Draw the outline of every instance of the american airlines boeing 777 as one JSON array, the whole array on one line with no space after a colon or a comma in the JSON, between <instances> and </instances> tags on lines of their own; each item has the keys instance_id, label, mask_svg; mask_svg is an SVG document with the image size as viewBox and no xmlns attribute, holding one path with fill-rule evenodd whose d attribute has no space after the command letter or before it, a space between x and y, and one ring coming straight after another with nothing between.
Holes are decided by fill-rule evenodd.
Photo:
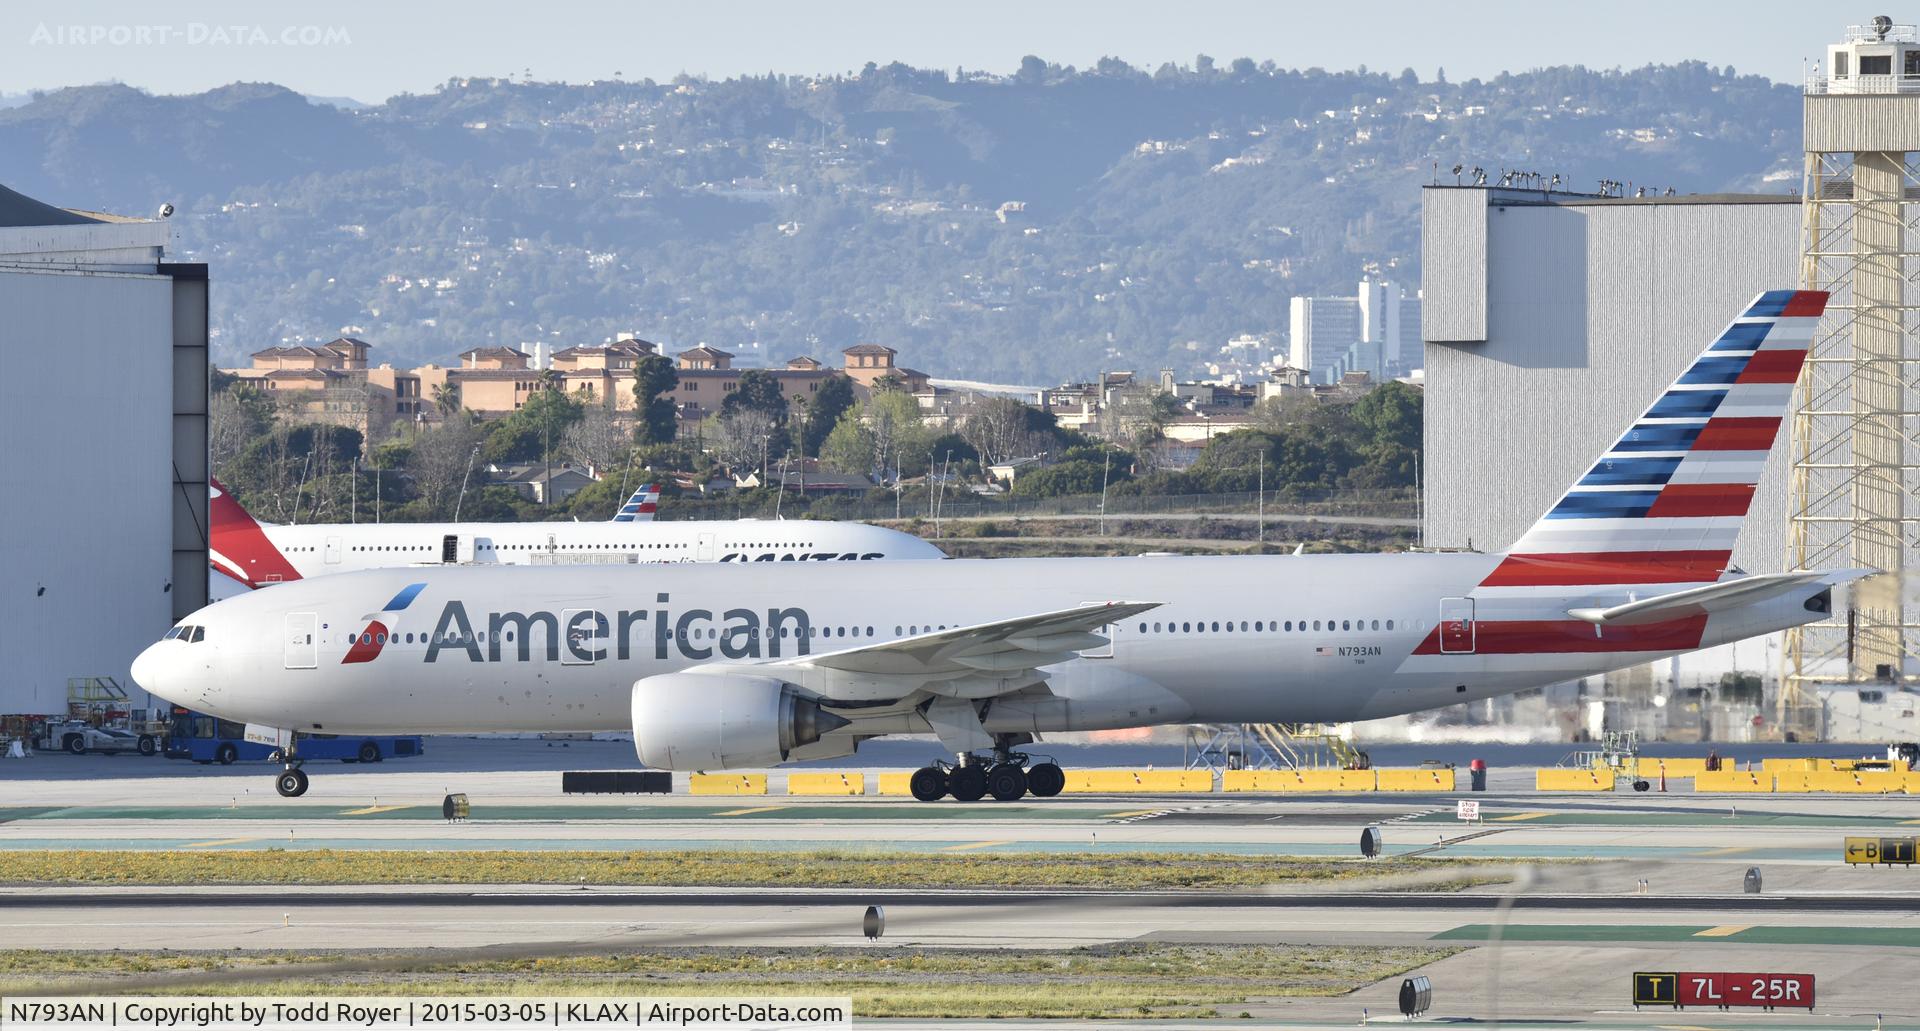
<instances>
[{"instance_id":1,"label":"american airlines boeing 777","mask_svg":"<svg viewBox=\"0 0 1920 1031\"><path fill-rule=\"evenodd\" d=\"M712 770L845 755L873 736L933 732L945 754L912 776L918 798L1007 799L1060 792L1063 772L1018 750L1041 734L1189 722L1347 721L1401 714L1578 678L1811 622L1830 611L1831 588L1865 571L1741 574L1728 559L1826 300L1824 292L1772 291L1758 297L1508 552L1248 557L1163 557L699 566L391 569L333 576L224 601L191 616L138 658L132 673L141 686L171 701L233 720L307 733L632 730L641 762L674 770ZM307 789L296 754L278 780L283 795Z\"/></svg>"}]
</instances>

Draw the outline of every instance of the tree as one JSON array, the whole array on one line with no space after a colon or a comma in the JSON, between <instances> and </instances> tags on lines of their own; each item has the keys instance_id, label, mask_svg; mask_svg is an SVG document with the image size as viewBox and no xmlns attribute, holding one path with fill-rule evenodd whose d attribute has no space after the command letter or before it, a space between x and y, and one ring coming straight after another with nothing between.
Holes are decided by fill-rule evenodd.
<instances>
[{"instance_id":1,"label":"tree","mask_svg":"<svg viewBox=\"0 0 1920 1031\"><path fill-rule=\"evenodd\" d=\"M745 409L753 409L765 413L775 425L785 425L789 412L789 406L777 379L765 369L749 369L742 372L734 390L722 402L720 413L723 417Z\"/></svg>"},{"instance_id":2,"label":"tree","mask_svg":"<svg viewBox=\"0 0 1920 1031\"><path fill-rule=\"evenodd\" d=\"M227 462L238 455L250 441L270 431L274 425L276 404L266 391L248 383L233 383L229 388L213 393L210 400L208 430L209 456L217 475L222 475Z\"/></svg>"},{"instance_id":3,"label":"tree","mask_svg":"<svg viewBox=\"0 0 1920 1031\"><path fill-rule=\"evenodd\" d=\"M1024 457L1021 453L1030 451L1034 436L1028 429L1027 405L1012 397L994 397L983 400L975 406L962 425L960 434L979 456L983 465L997 464L1016 457Z\"/></svg>"},{"instance_id":4,"label":"tree","mask_svg":"<svg viewBox=\"0 0 1920 1031\"><path fill-rule=\"evenodd\" d=\"M664 356L655 354L643 357L635 366L634 390L637 422L636 439L642 444L661 444L673 441L678 430L675 406L670 394L678 386L678 376L672 361Z\"/></svg>"},{"instance_id":5,"label":"tree","mask_svg":"<svg viewBox=\"0 0 1920 1031\"><path fill-rule=\"evenodd\" d=\"M428 517L445 519L452 516L456 498L474 463L474 449L483 439L483 429L468 420L456 419L420 433L415 440L406 468L413 478L416 491Z\"/></svg>"},{"instance_id":6,"label":"tree","mask_svg":"<svg viewBox=\"0 0 1920 1031\"><path fill-rule=\"evenodd\" d=\"M822 446L829 435L837 426L843 414L855 405L855 397L852 380L844 374L837 374L827 378L813 395L806 406L804 431L802 435L802 455L819 455Z\"/></svg>"},{"instance_id":7,"label":"tree","mask_svg":"<svg viewBox=\"0 0 1920 1031\"><path fill-rule=\"evenodd\" d=\"M603 474L623 464L633 445L633 435L620 426L604 405L590 405L585 408L582 418L567 429L561 445L561 454L567 461L590 467Z\"/></svg>"},{"instance_id":8,"label":"tree","mask_svg":"<svg viewBox=\"0 0 1920 1031\"><path fill-rule=\"evenodd\" d=\"M459 413L462 407L459 384L450 380L435 385L433 389L433 402L436 409L444 418L451 418Z\"/></svg>"},{"instance_id":9,"label":"tree","mask_svg":"<svg viewBox=\"0 0 1920 1031\"><path fill-rule=\"evenodd\" d=\"M495 423L487 438L483 456L491 463L524 462L560 456L567 430L583 418L587 407L582 401L568 395L554 373L542 373L540 386L531 393L519 409Z\"/></svg>"},{"instance_id":10,"label":"tree","mask_svg":"<svg viewBox=\"0 0 1920 1031\"><path fill-rule=\"evenodd\" d=\"M856 411L848 411L836 422L820 446L818 456L834 471L850 474L871 474L876 471L875 456L876 447L872 432L865 426Z\"/></svg>"},{"instance_id":11,"label":"tree","mask_svg":"<svg viewBox=\"0 0 1920 1031\"><path fill-rule=\"evenodd\" d=\"M769 458L777 456L784 450L773 440L781 428L763 408L742 405L722 414L715 421L712 448L721 461L736 472L749 468L760 471Z\"/></svg>"}]
</instances>

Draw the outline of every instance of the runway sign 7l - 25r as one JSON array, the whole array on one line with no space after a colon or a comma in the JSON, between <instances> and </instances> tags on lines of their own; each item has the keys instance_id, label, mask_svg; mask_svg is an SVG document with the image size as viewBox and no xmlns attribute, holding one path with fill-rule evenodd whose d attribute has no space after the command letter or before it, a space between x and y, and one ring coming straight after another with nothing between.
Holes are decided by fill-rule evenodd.
<instances>
[{"instance_id":1,"label":"runway sign 7l - 25r","mask_svg":"<svg viewBox=\"0 0 1920 1031\"><path fill-rule=\"evenodd\" d=\"M1734 1007L1752 1007L1768 1009L1779 1007L1813 1009L1815 977L1810 974L1783 973L1681 972L1636 972L1633 976L1633 1005L1664 1005L1679 1008L1690 1006L1711 1006L1723 1009Z\"/></svg>"}]
</instances>

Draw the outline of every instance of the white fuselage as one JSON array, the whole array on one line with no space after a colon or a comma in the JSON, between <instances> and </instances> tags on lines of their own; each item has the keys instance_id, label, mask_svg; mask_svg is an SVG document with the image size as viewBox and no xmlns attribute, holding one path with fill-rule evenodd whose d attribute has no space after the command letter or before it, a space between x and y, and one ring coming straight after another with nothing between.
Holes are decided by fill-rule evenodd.
<instances>
[{"instance_id":1,"label":"white fuselage","mask_svg":"<svg viewBox=\"0 0 1920 1031\"><path fill-rule=\"evenodd\" d=\"M1501 557L1474 553L1279 557L1164 557L872 563L391 569L329 577L224 601L189 618L205 639L160 641L134 667L141 685L176 703L239 721L324 733L630 730L629 700L636 680L720 660L743 662L844 650L937 630L1110 601L1156 602L1159 607L1107 629L1111 644L1047 668L1045 690L993 699L982 720L991 733L1088 730L1185 722L1347 721L1411 712L1562 681L1809 622L1818 615L1805 606L1823 586L1668 628L1604 631L1564 617L1571 606L1616 604L1672 588L1571 588L1480 597L1464 631L1441 644L1440 614L1455 616ZM863 734L925 731L925 719L908 709L866 726ZM370 658L359 636L375 625L383 639Z\"/></svg>"},{"instance_id":2,"label":"white fuselage","mask_svg":"<svg viewBox=\"0 0 1920 1031\"><path fill-rule=\"evenodd\" d=\"M508 565L616 564L769 561L842 561L945 557L936 547L913 535L860 523L807 520L686 521L612 522L314 524L261 526L263 533L302 578L379 568L449 562Z\"/></svg>"}]
</instances>

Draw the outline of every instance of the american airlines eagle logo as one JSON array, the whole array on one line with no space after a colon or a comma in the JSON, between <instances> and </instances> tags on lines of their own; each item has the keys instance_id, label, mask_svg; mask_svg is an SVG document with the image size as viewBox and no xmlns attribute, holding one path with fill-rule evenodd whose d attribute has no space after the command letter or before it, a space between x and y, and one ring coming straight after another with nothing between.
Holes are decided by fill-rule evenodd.
<instances>
[{"instance_id":1,"label":"american airlines eagle logo","mask_svg":"<svg viewBox=\"0 0 1920 1031\"><path fill-rule=\"evenodd\" d=\"M343 664L370 662L379 655L397 627L399 614L408 607L419 593L427 586L424 582L409 585L396 594L381 611L364 616L367 625L352 639L351 646L342 661Z\"/></svg>"}]
</instances>

